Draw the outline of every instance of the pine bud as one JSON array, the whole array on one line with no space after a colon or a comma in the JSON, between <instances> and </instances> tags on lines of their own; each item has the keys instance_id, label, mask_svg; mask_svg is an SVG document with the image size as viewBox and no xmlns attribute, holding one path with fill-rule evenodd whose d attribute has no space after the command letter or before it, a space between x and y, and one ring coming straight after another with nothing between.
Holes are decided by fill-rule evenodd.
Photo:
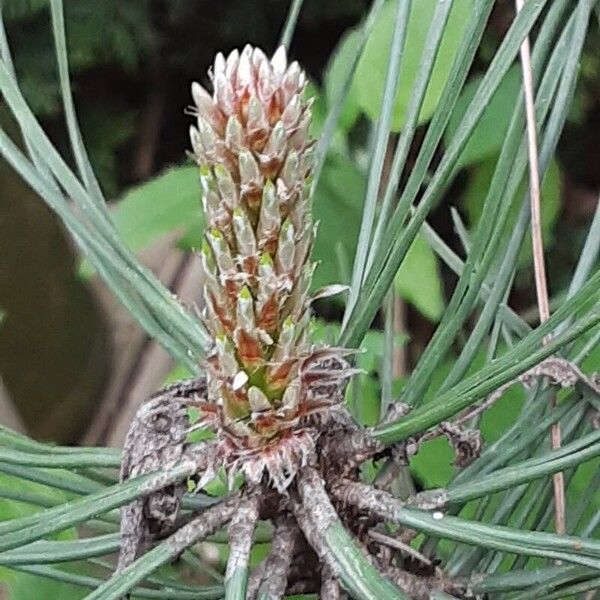
<instances>
[{"instance_id":1,"label":"pine bud","mask_svg":"<svg viewBox=\"0 0 600 600\"><path fill-rule=\"evenodd\" d=\"M284 488L315 443L302 425L314 410L323 410L323 397L316 398L314 376L308 386L305 371L316 351L308 345L310 310L309 288L314 268L309 257L313 234L309 194L314 149L308 133L311 120L311 104L303 97L306 78L297 62L288 65L284 47L279 48L270 61L261 50L247 45L243 50L216 56L211 76L214 91L212 95L196 82L191 86L198 126L189 128L193 154L199 166L204 210L207 226L201 257L204 275L205 323L215 337L215 350L207 359L209 402L214 408L211 424L228 444L227 464L236 464L254 481L266 470L278 488ZM340 393L331 395L331 405L340 405ZM277 443L283 446L274 454L272 450ZM344 379L343 370L338 370L337 379Z\"/></svg>"}]
</instances>

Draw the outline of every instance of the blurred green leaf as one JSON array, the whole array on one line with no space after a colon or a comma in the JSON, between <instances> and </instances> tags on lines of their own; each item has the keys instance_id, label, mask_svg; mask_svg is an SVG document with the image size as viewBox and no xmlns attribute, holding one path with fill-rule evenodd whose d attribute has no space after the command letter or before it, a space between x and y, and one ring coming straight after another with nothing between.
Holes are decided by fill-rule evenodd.
<instances>
[{"instance_id":1,"label":"blurred green leaf","mask_svg":"<svg viewBox=\"0 0 600 600\"><path fill-rule=\"evenodd\" d=\"M545 249L551 247L553 243L553 229L561 210L560 193L560 172L556 161L551 161L542 183L541 193L542 219L542 229ZM474 169L463 197L463 201L470 227L473 228L480 218L484 199L493 176L496 161L495 158L484 161ZM530 234L528 233L522 249L519 260L521 266L531 261L532 254ZM507 228L510 232L516 222L520 207L519 203L514 202L511 208L511 213L508 219ZM527 191L527 182L520 184L517 194L517 198L521 198Z\"/></svg>"},{"instance_id":2,"label":"blurred green leaf","mask_svg":"<svg viewBox=\"0 0 600 600\"><path fill-rule=\"evenodd\" d=\"M169 373L163 383L165 386L169 384L193 377L195 375L187 369L184 365L176 365Z\"/></svg>"},{"instance_id":3,"label":"blurred green leaf","mask_svg":"<svg viewBox=\"0 0 600 600\"><path fill-rule=\"evenodd\" d=\"M582 365L585 372L600 372L600 345L596 345L587 355Z\"/></svg>"},{"instance_id":4,"label":"blurred green leaf","mask_svg":"<svg viewBox=\"0 0 600 600\"><path fill-rule=\"evenodd\" d=\"M333 53L327 66L324 79L325 96L329 105L333 103L339 90L343 85L346 74L351 66L352 60L360 44L360 32L353 30L345 34L341 39ZM355 86L352 86L345 99L343 111L340 116L338 124L343 130L349 130L354 124L360 113L360 106L354 90Z\"/></svg>"},{"instance_id":5,"label":"blurred green leaf","mask_svg":"<svg viewBox=\"0 0 600 600\"><path fill-rule=\"evenodd\" d=\"M176 230L184 231L190 229L202 232L202 221L200 199L200 189L198 181L198 172L196 166L183 166L169 169L158 177L132 189L114 207L112 217L119 232L133 250L139 250L160 236Z\"/></svg>"},{"instance_id":6,"label":"blurred green leaf","mask_svg":"<svg viewBox=\"0 0 600 600\"><path fill-rule=\"evenodd\" d=\"M159 176L129 190L122 199L116 202L111 209L111 217L120 235L130 249L136 252L146 247L160 237L172 232L181 231L180 245L187 249L199 246L203 229L203 220L200 200L201 196L197 168L193 166L181 166L168 169ZM80 270L81 277L90 277L94 272L88 261L83 261Z\"/></svg>"},{"instance_id":7,"label":"blurred green leaf","mask_svg":"<svg viewBox=\"0 0 600 600\"><path fill-rule=\"evenodd\" d=\"M48 4L48 0L3 0L2 7L3 12L8 19L20 19L31 16L45 8Z\"/></svg>"},{"instance_id":8,"label":"blurred green leaf","mask_svg":"<svg viewBox=\"0 0 600 600\"><path fill-rule=\"evenodd\" d=\"M5 582L10 594L10 600L77 600L85 595L85 591L77 587L24 573L15 571L2 567L0 571L0 582ZM25 494L29 492L43 495L54 503L64 502L67 498L65 494L58 490L3 474L0 474L0 484L10 489L19 490ZM24 502L17 502L11 499L0 499L0 521L10 520L30 515L38 512L40 508ZM77 537L74 529L69 529L51 537L54 539L63 540L75 539Z\"/></svg>"},{"instance_id":9,"label":"blurred green leaf","mask_svg":"<svg viewBox=\"0 0 600 600\"><path fill-rule=\"evenodd\" d=\"M65 583L56 581L43 577L20 572L15 572L7 586L10 594L10 600L77 600L86 596L88 591L83 588Z\"/></svg>"},{"instance_id":10,"label":"blurred green leaf","mask_svg":"<svg viewBox=\"0 0 600 600\"><path fill-rule=\"evenodd\" d=\"M584 522L594 518L600 509L600 488L590 484L594 479L600 469L600 459L597 458L588 462L579 465L575 474L569 483L568 492L568 500L571 507L583 498L589 499L589 504L583 515Z\"/></svg>"},{"instance_id":11,"label":"blurred green leaf","mask_svg":"<svg viewBox=\"0 0 600 600\"><path fill-rule=\"evenodd\" d=\"M347 389L347 397L351 402L350 407L353 415L361 425L369 427L375 425L379 422L381 414L381 395L379 382L372 376L364 374L358 374Z\"/></svg>"},{"instance_id":12,"label":"blurred green leaf","mask_svg":"<svg viewBox=\"0 0 600 600\"><path fill-rule=\"evenodd\" d=\"M369 426L378 423L380 416L380 402L381 390L379 373L384 352L384 332L376 330L369 330L365 336L360 346L361 351L356 358L356 366L365 372L357 375L355 380L347 387L347 393L350 397L357 392L360 401L357 403L355 416L361 424ZM316 342L322 342L328 344L334 344L340 333L341 328L338 322L327 322L316 318L313 322L312 339ZM394 341L395 346L403 346L407 340L407 336L396 335ZM358 386L358 393L354 386Z\"/></svg>"},{"instance_id":13,"label":"blurred green leaf","mask_svg":"<svg viewBox=\"0 0 600 600\"><path fill-rule=\"evenodd\" d=\"M364 177L350 160L344 156L336 154L328 157L321 175L313 203L313 217L319 224L312 257L319 262L313 281L313 288L316 289L332 283L348 283L339 271L335 257L339 246L347 256L354 256L360 226L363 198L365 193L366 183Z\"/></svg>"},{"instance_id":14,"label":"blurred green leaf","mask_svg":"<svg viewBox=\"0 0 600 600\"><path fill-rule=\"evenodd\" d=\"M93 0L80 0L76 2L65 2L65 15L67 38L69 50L69 60L72 69L84 68L100 63L117 62L126 69L131 70L137 66L139 59L146 57L154 42L153 38L154 28L149 0L141 0L125 3L118 0L104 0L100 3Z\"/></svg>"},{"instance_id":15,"label":"blurred green leaf","mask_svg":"<svg viewBox=\"0 0 600 600\"><path fill-rule=\"evenodd\" d=\"M507 72L470 137L458 160L458 165L465 166L479 162L498 153L504 141L508 127L514 111L514 106L517 101L521 83L521 75L519 67L515 65ZM463 89L451 117L444 135L444 139L447 143L453 138L460 123L484 76L478 75L470 80Z\"/></svg>"},{"instance_id":16,"label":"blurred green leaf","mask_svg":"<svg viewBox=\"0 0 600 600\"><path fill-rule=\"evenodd\" d=\"M134 136L136 129L136 113L123 107L112 104L108 107L102 107L90 106L83 114L86 145L89 149L90 159L101 183L106 196L112 197L119 188L118 177L119 158L116 152L129 140ZM107 122L111 123L110 127L105 126Z\"/></svg>"},{"instance_id":17,"label":"blurred green leaf","mask_svg":"<svg viewBox=\"0 0 600 600\"><path fill-rule=\"evenodd\" d=\"M486 443L489 444L498 440L501 436L516 420L523 406L525 395L522 386L516 385L508 389L489 409L485 411L481 419L480 425L480 429ZM477 362L484 364L482 360ZM479 356L483 357L480 352Z\"/></svg>"},{"instance_id":18,"label":"blurred green leaf","mask_svg":"<svg viewBox=\"0 0 600 600\"><path fill-rule=\"evenodd\" d=\"M384 351L384 332L372 329L367 332L360 346L361 352L357 355L356 362L357 366L369 373L375 373L379 368ZM323 342L332 345L339 336L341 327L339 322L328 322L321 319L314 319L312 323L312 339L316 342ZM400 346L406 343L408 336L396 335L394 342L396 346Z\"/></svg>"},{"instance_id":19,"label":"blurred green leaf","mask_svg":"<svg viewBox=\"0 0 600 600\"><path fill-rule=\"evenodd\" d=\"M443 313L445 305L441 280L438 269L437 259L433 251L420 233L412 244L395 278L395 289L402 298L413 305L426 317L433 321L438 321Z\"/></svg>"},{"instance_id":20,"label":"blurred green leaf","mask_svg":"<svg viewBox=\"0 0 600 600\"><path fill-rule=\"evenodd\" d=\"M411 470L425 487L429 488L444 487L449 483L456 470L453 464L454 454L446 438L440 437L425 443L411 461ZM485 412L481 420L479 428L487 445L496 441L514 422L522 407L524 399L524 394L521 386L515 385L507 390L497 402ZM452 367L452 362L446 362L435 374L426 395L426 402L434 399L435 393ZM485 363L485 351L478 352L472 363L469 373L473 373L480 369Z\"/></svg>"},{"instance_id":21,"label":"blurred green leaf","mask_svg":"<svg viewBox=\"0 0 600 600\"><path fill-rule=\"evenodd\" d=\"M25 498L28 493L36 494L45 497L50 505L58 504L66 500L68 496L60 490L12 476L0 472L0 486L9 489L15 490L23 494ZM0 521L9 520L34 514L40 510L40 506L35 506L27 502L25 499L21 502L0 497ZM72 539L75 537L74 530L70 529L55 536L55 539Z\"/></svg>"},{"instance_id":22,"label":"blurred green leaf","mask_svg":"<svg viewBox=\"0 0 600 600\"><path fill-rule=\"evenodd\" d=\"M437 488L446 486L451 479L455 470L453 464L454 454L446 438L444 437L439 437L423 444L420 448L418 453L411 459L411 470L416 476L420 483L426 488Z\"/></svg>"},{"instance_id":23,"label":"blurred green leaf","mask_svg":"<svg viewBox=\"0 0 600 600\"><path fill-rule=\"evenodd\" d=\"M149 0L127 3L116 0L104 0L100 3L93 0L79 0L75 2L65 2L65 18L70 70L75 73L105 65L117 65L130 72L139 66L140 57L147 57L149 49L153 44L154 26L152 22L151 6ZM59 108L59 89L56 79L52 34L45 8L49 5L49 0L2 0L3 15L8 22L11 38L18 49L14 58L22 90L36 112L55 114ZM100 111L105 109L113 113L114 107L107 104L102 95L98 94L97 105ZM86 113L92 101L89 97L83 109ZM87 120L83 114L84 132ZM26 40L36 40L32 44Z\"/></svg>"},{"instance_id":24,"label":"blurred green leaf","mask_svg":"<svg viewBox=\"0 0 600 600\"><path fill-rule=\"evenodd\" d=\"M305 95L307 99L312 99L312 112L313 116L309 134L315 139L320 139L327 118L329 109L326 94L323 93L313 81L309 81L305 90ZM335 153L346 154L348 145L343 128L337 127L332 136L328 149L328 153Z\"/></svg>"},{"instance_id":25,"label":"blurred green leaf","mask_svg":"<svg viewBox=\"0 0 600 600\"><path fill-rule=\"evenodd\" d=\"M393 17L394 3L390 2L382 9L358 66L354 84L354 92L361 108L370 118L375 119L379 113L387 68L394 21ZM400 78L394 110L393 130L397 131L401 129L404 123L407 109L431 19L438 0L421 0L412 3L411 14L408 26L406 43L402 61ZM473 7L473 0L455 0L446 27L421 110L419 122L425 122L430 118L438 102L447 79L457 50L461 41L467 21Z\"/></svg>"},{"instance_id":26,"label":"blurred green leaf","mask_svg":"<svg viewBox=\"0 0 600 600\"><path fill-rule=\"evenodd\" d=\"M324 122L327 116L326 98L321 92L317 84L313 81L309 80L304 91L304 97L312 102L312 120L310 126L310 134L315 138L319 137L323 127Z\"/></svg>"}]
</instances>

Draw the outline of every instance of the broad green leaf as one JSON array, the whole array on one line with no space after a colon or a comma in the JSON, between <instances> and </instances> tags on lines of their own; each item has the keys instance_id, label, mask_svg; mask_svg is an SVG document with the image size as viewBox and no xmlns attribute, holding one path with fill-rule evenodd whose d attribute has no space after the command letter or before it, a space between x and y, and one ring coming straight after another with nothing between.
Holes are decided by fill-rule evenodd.
<instances>
[{"instance_id":1,"label":"broad green leaf","mask_svg":"<svg viewBox=\"0 0 600 600\"><path fill-rule=\"evenodd\" d=\"M444 299L442 285L438 269L437 258L423 236L418 234L408 252L405 259L400 268L395 279L395 289L402 298L416 307L424 316L433 321L438 321L443 313L444 307Z\"/></svg>"},{"instance_id":2,"label":"broad green leaf","mask_svg":"<svg viewBox=\"0 0 600 600\"><path fill-rule=\"evenodd\" d=\"M10 600L77 600L86 596L88 591L83 588L62 582L54 581L50 579L21 572L10 572L14 574L7 586L10 596Z\"/></svg>"},{"instance_id":3,"label":"broad green leaf","mask_svg":"<svg viewBox=\"0 0 600 600\"><path fill-rule=\"evenodd\" d=\"M350 405L354 416L361 425L366 426L374 426L379 422L381 414L381 394L379 382L372 376L363 374L359 374L347 388L347 398L352 402L354 392L358 394L358 401L355 406ZM359 386L359 392L353 389L354 385Z\"/></svg>"},{"instance_id":4,"label":"broad green leaf","mask_svg":"<svg viewBox=\"0 0 600 600\"><path fill-rule=\"evenodd\" d=\"M494 442L514 423L521 411L525 398L524 390L522 385L516 384L506 390L494 404L483 413L479 424L479 428L486 443ZM482 347L474 356L467 371L464 376L473 375L486 366L486 359L487 349ZM499 344L496 355L501 355L510 350L503 344ZM449 365L445 366L443 376L439 381L444 381L450 370ZM432 400L439 391L438 386L432 395Z\"/></svg>"},{"instance_id":5,"label":"broad green leaf","mask_svg":"<svg viewBox=\"0 0 600 600\"><path fill-rule=\"evenodd\" d=\"M600 345L598 345L589 352L586 357L582 365L584 372L600 372Z\"/></svg>"},{"instance_id":6,"label":"broad green leaf","mask_svg":"<svg viewBox=\"0 0 600 600\"><path fill-rule=\"evenodd\" d=\"M327 94L320 90L315 82L309 81L305 90L305 97L312 100L312 120L310 130L310 134L315 140L321 137L329 111ZM328 146L328 151L330 154L337 153L343 154L347 153L348 148L348 144L345 133L343 128L337 127L333 133L332 137Z\"/></svg>"},{"instance_id":7,"label":"broad green leaf","mask_svg":"<svg viewBox=\"0 0 600 600\"><path fill-rule=\"evenodd\" d=\"M193 377L195 375L183 365L178 364L171 370L165 379L163 383L165 386L173 383Z\"/></svg>"},{"instance_id":8,"label":"broad green leaf","mask_svg":"<svg viewBox=\"0 0 600 600\"><path fill-rule=\"evenodd\" d=\"M418 480L428 488L444 487L448 484L452 476L456 474L456 469L453 465L454 454L446 439L442 437L425 443L411 461L411 470L416 476ZM506 429L510 427L517 417L522 407L524 398L522 386L516 385L508 389L483 415L479 427L486 444L496 441ZM433 400L437 391L451 369L453 362L446 362L434 374L430 387L427 392L425 403ZM473 360L468 374L475 373L485 365L485 351L479 351Z\"/></svg>"},{"instance_id":9,"label":"broad green leaf","mask_svg":"<svg viewBox=\"0 0 600 600\"><path fill-rule=\"evenodd\" d=\"M46 498L51 505L60 503L67 500L67 495L60 490L2 473L0 473L0 486L6 489L18 491L19 495L23 494L23 501L18 501L4 497L0 498L0 521L5 521L27 516L32 515L41 510L39 506L36 506L28 502L27 493L37 494ZM70 529L56 535L56 539L71 539L75 537L74 530Z\"/></svg>"},{"instance_id":10,"label":"broad green leaf","mask_svg":"<svg viewBox=\"0 0 600 600\"><path fill-rule=\"evenodd\" d=\"M545 249L551 248L553 241L553 228L559 215L561 206L560 197L560 172L557 164L554 160L550 165L542 182L541 195L542 229ZM481 214L483 202L491 181L495 166L495 159L490 159L477 166L470 178L463 200L469 224L472 228L476 224ZM530 263L532 255L530 234L527 234L519 259L521 265ZM508 220L508 230L510 231L516 222L520 206L514 202ZM528 183L526 182L521 184L517 192L517 198L521 198L526 192Z\"/></svg>"},{"instance_id":11,"label":"broad green leaf","mask_svg":"<svg viewBox=\"0 0 600 600\"><path fill-rule=\"evenodd\" d=\"M141 249L160 236L173 231L185 231L191 228L201 232L202 224L198 172L196 166L184 166L169 169L157 178L132 189L114 207L112 216L118 230L131 248L135 250Z\"/></svg>"},{"instance_id":12,"label":"broad green leaf","mask_svg":"<svg viewBox=\"0 0 600 600\"><path fill-rule=\"evenodd\" d=\"M102 184L105 196L112 197L119 188L118 177L120 159L117 152L132 138L136 130L136 114L133 110L127 111L118 106L104 107L100 109L91 106L86 108L85 115L85 128L86 144L90 149L89 154L95 170ZM110 122L111 126L107 127L106 122Z\"/></svg>"},{"instance_id":13,"label":"broad green leaf","mask_svg":"<svg viewBox=\"0 0 600 600\"><path fill-rule=\"evenodd\" d=\"M356 358L356 365L368 373L375 373L379 368L384 351L384 335L382 331L374 330L369 330L365 336L360 346L361 351ZM332 345L339 336L340 330L340 324L337 322L329 322L319 319L314 319L312 326L312 334L311 339L316 342L323 342L327 344ZM407 336L396 335L395 340L395 345L400 346L407 342Z\"/></svg>"},{"instance_id":14,"label":"broad green leaf","mask_svg":"<svg viewBox=\"0 0 600 600\"><path fill-rule=\"evenodd\" d=\"M362 351L356 356L356 366L366 372L360 375L347 387L347 397L351 397L355 392L353 385L360 385L360 402L356 409L355 416L362 425L373 425L378 422L380 415L380 371L382 359L384 352L384 333L376 330L369 330L365 336L360 347ZM312 341L333 344L339 336L340 330L340 323L328 322L316 318L313 322ZM396 335L394 342L397 347L406 343L407 336Z\"/></svg>"},{"instance_id":15,"label":"broad green leaf","mask_svg":"<svg viewBox=\"0 0 600 600\"><path fill-rule=\"evenodd\" d=\"M309 80L304 91L304 97L312 102L312 120L310 126L310 135L317 139L320 136L327 113L326 98L314 81Z\"/></svg>"},{"instance_id":16,"label":"broad green leaf","mask_svg":"<svg viewBox=\"0 0 600 600\"><path fill-rule=\"evenodd\" d=\"M365 181L363 176L348 158L338 154L328 157L320 178L313 203L313 214L315 221L319 223L313 254L313 258L319 262L313 281L313 288L316 289L332 283L348 283L337 268L336 249L340 246L347 256L354 256L361 218L362 202L365 191Z\"/></svg>"},{"instance_id":17,"label":"broad green leaf","mask_svg":"<svg viewBox=\"0 0 600 600\"><path fill-rule=\"evenodd\" d=\"M193 166L181 166L168 169L156 178L130 189L111 209L111 216L119 233L132 251L138 251L146 247L161 236L178 231L182 234L181 245L187 249L199 245L203 226L202 210L200 200L201 196L197 168ZM80 266L80 276L89 277L93 274L93 269L86 260Z\"/></svg>"},{"instance_id":18,"label":"broad green leaf","mask_svg":"<svg viewBox=\"0 0 600 600\"><path fill-rule=\"evenodd\" d=\"M85 595L85 591L63 583L57 582L16 571L3 567L0 571L0 581L5 583L9 591L11 600L77 600ZM51 501L59 503L66 501L67 497L61 491L0 473L0 485L10 489L19 490L24 494L30 492L45 496ZM2 497L0 501L0 520L10 520L34 514L41 509L25 502L20 502ZM69 529L52 536L58 540L68 540L77 538L74 529Z\"/></svg>"},{"instance_id":19,"label":"broad green leaf","mask_svg":"<svg viewBox=\"0 0 600 600\"><path fill-rule=\"evenodd\" d=\"M589 502L588 506L584 514L584 520L593 518L596 513L600 510L600 489L596 488L590 484L600 468L600 459L596 459L580 465L570 482L568 490L570 501L570 506L572 506L582 498L586 498Z\"/></svg>"},{"instance_id":20,"label":"broad green leaf","mask_svg":"<svg viewBox=\"0 0 600 600\"><path fill-rule=\"evenodd\" d=\"M375 119L379 113L387 68L394 21L393 16L394 2L389 2L382 10L359 63L354 83L355 94L361 108L370 118ZM438 0L420 0L412 3L411 14L408 26L406 43L402 61L399 85L394 109L393 128L396 132L402 128L431 19ZM426 122L433 113L448 77L455 55L463 36L464 30L473 6L473 0L455 0L446 27L421 110L419 122Z\"/></svg>"},{"instance_id":21,"label":"broad green leaf","mask_svg":"<svg viewBox=\"0 0 600 600\"><path fill-rule=\"evenodd\" d=\"M352 30L344 35L338 44L331 57L327 67L324 80L325 95L329 106L333 103L341 87L351 65L352 59L356 52L360 44L361 33L356 30ZM344 107L339 119L339 126L346 131L350 129L360 114L360 108L355 91L356 86L352 86L347 95L344 103Z\"/></svg>"},{"instance_id":22,"label":"broad green leaf","mask_svg":"<svg viewBox=\"0 0 600 600\"><path fill-rule=\"evenodd\" d=\"M485 411L481 419L480 428L485 441L488 444L497 441L506 430L516 421L524 403L524 391L521 385L515 385L508 389L499 400L494 403L489 409Z\"/></svg>"},{"instance_id":23,"label":"broad green leaf","mask_svg":"<svg viewBox=\"0 0 600 600\"><path fill-rule=\"evenodd\" d=\"M498 153L503 144L510 121L514 111L515 104L519 99L519 94L521 82L521 73L518 66L514 66L506 74L492 98L481 119L474 130L458 161L459 166L465 166L479 162ZM470 80L464 88L453 112L444 135L444 139L447 144L453 137L483 77L479 75Z\"/></svg>"},{"instance_id":24,"label":"broad green leaf","mask_svg":"<svg viewBox=\"0 0 600 600\"><path fill-rule=\"evenodd\" d=\"M22 0L5 0L2 4L2 8L6 18L18 20L18 19L29 18L46 8L49 0L28 0L25 2Z\"/></svg>"},{"instance_id":25,"label":"broad green leaf","mask_svg":"<svg viewBox=\"0 0 600 600\"><path fill-rule=\"evenodd\" d=\"M418 453L411 459L411 471L416 477L417 481L427 489L443 487L447 485L453 476L455 469L453 465L454 455L448 441L445 437L439 437L423 444L420 448Z\"/></svg>"}]
</instances>

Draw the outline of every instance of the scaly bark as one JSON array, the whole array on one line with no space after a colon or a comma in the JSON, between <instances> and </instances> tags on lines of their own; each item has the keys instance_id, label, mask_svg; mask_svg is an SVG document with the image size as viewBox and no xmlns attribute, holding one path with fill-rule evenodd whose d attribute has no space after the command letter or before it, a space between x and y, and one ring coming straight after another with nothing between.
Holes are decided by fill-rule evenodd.
<instances>
[{"instance_id":1,"label":"scaly bark","mask_svg":"<svg viewBox=\"0 0 600 600\"><path fill-rule=\"evenodd\" d=\"M228 558L225 579L226 587L229 581L240 572L248 574L249 568L249 563L254 533L259 515L259 501L257 496L254 495L240 503L228 527L230 553Z\"/></svg>"},{"instance_id":2,"label":"scaly bark","mask_svg":"<svg viewBox=\"0 0 600 600\"><path fill-rule=\"evenodd\" d=\"M275 532L272 540L270 553L264 562L263 576L257 591L258 600L278 600L284 597L288 582L288 576L294 553L294 547L298 534L298 528L289 517L283 516L277 519Z\"/></svg>"},{"instance_id":3,"label":"scaly bark","mask_svg":"<svg viewBox=\"0 0 600 600\"><path fill-rule=\"evenodd\" d=\"M206 395L206 382L203 377L192 381L175 384L157 393L142 405L130 427L124 446L123 461L121 467L120 480L124 481L146 473L158 470L166 464L175 462L182 457L186 449L185 436L189 425L187 416L186 401ZM182 496L185 490L185 482L177 482L146 497L141 498L122 509L121 526L122 541L119 558L118 568L122 569L133 561L144 549L155 535L163 535L173 528L177 519Z\"/></svg>"}]
</instances>

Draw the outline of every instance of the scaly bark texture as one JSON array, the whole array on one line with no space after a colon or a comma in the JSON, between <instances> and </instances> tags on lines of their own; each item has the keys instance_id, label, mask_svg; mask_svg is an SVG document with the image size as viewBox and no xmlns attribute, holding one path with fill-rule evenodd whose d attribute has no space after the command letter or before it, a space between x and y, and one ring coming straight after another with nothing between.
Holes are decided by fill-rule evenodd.
<instances>
[{"instance_id":1,"label":"scaly bark texture","mask_svg":"<svg viewBox=\"0 0 600 600\"><path fill-rule=\"evenodd\" d=\"M309 258L313 237L310 196L313 144L309 135L312 103L304 97L305 76L296 61L288 65L283 47L269 60L260 49L246 46L241 53L234 49L227 58L218 53L210 76L214 90L211 94L195 82L192 87L197 125L189 129L194 157L199 166L206 226L205 241L201 254L205 277L203 322L214 337L214 350L206 361L208 400L200 405L203 421L216 431L221 441L222 459L230 475L241 470L250 482L259 483L266 471L278 490L286 489L300 466L305 465L317 442L304 425L310 415L328 410L342 401L341 382L353 372L341 361L339 349L311 347L309 337L310 303L309 290L315 265Z\"/></svg>"},{"instance_id":2,"label":"scaly bark texture","mask_svg":"<svg viewBox=\"0 0 600 600\"><path fill-rule=\"evenodd\" d=\"M264 561L259 572L260 578L257 587L259 597L271 599L284 597L288 582L288 575L292 562L295 542L298 537L294 522L288 517L280 517L277 521L269 555ZM249 593L249 598L256 597L256 592L251 597Z\"/></svg>"},{"instance_id":3,"label":"scaly bark texture","mask_svg":"<svg viewBox=\"0 0 600 600\"><path fill-rule=\"evenodd\" d=\"M204 378L191 381L177 383L153 396L141 406L131 425L125 441L120 477L121 482L156 470L166 464L173 463L183 457L186 446L185 439L189 424L186 401L198 394L206 395L206 382ZM185 482L177 482L146 497L141 498L122 509L121 546L119 560L119 569L123 568L132 562L144 549L148 540L155 535L164 535L175 527L179 511L181 498L186 488Z\"/></svg>"}]
</instances>

